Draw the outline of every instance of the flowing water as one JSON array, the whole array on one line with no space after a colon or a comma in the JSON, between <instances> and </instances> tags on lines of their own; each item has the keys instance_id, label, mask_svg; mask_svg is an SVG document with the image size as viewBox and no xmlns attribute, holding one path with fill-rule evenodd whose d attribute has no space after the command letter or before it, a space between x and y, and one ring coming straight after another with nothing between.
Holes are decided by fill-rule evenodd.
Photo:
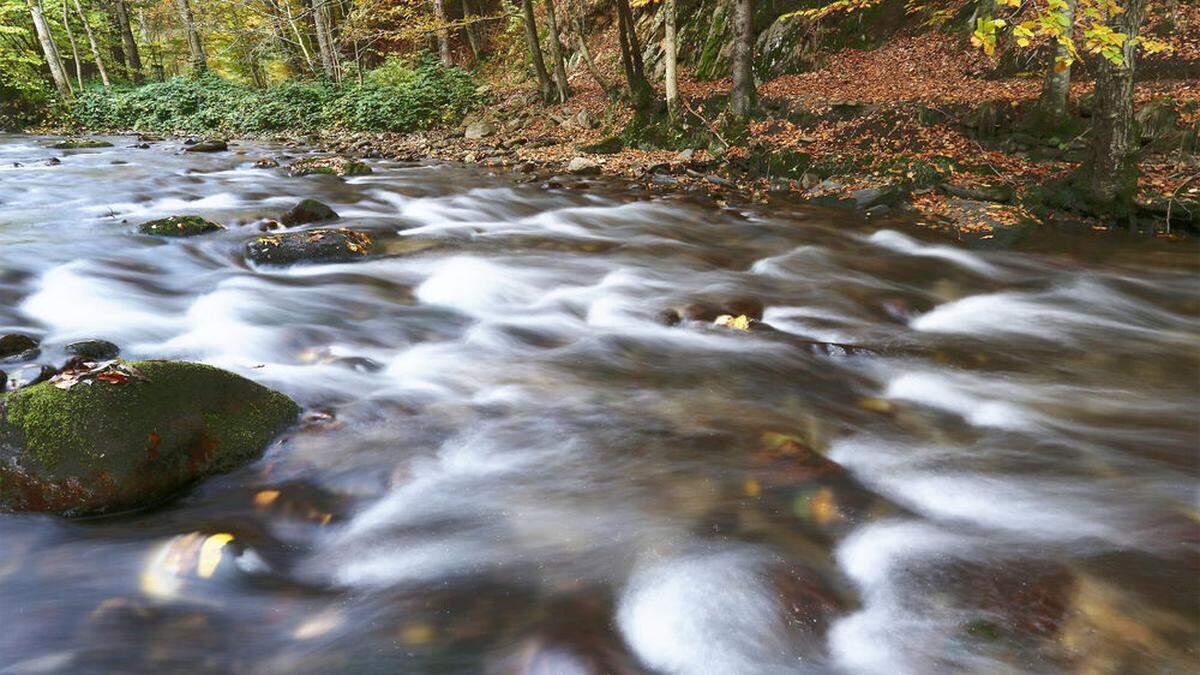
<instances>
[{"instance_id":1,"label":"flowing water","mask_svg":"<svg viewBox=\"0 0 1200 675\"><path fill-rule=\"evenodd\" d=\"M0 513L0 672L696 673L1181 672L1197 665L1200 561L1197 478L1200 467L1200 285L1196 246L1127 238L1036 237L1017 250L972 250L924 235L901 220L872 222L800 205L726 206L688 195L654 196L617 183L551 186L464 166L379 161L369 177L289 177L251 162L300 150L248 143L214 155L183 154L175 141L136 151L130 137L112 137L115 148L62 152L37 136L0 136L0 332L24 331L44 341L40 362L61 364L65 342L92 336L117 342L127 358L194 359L227 368L287 393L305 406L305 420L249 467L212 479L153 511L86 520ZM322 200L380 241L385 253L356 263L256 268L241 253L258 228L303 196ZM665 307L758 298L775 333L745 332L698 322L663 326ZM196 213L230 225L225 232L167 241L134 232L141 220ZM215 571L193 557L201 539L232 534ZM848 355L801 340L847 343L871 349ZM12 380L29 376L20 365L4 364Z\"/></svg>"}]
</instances>

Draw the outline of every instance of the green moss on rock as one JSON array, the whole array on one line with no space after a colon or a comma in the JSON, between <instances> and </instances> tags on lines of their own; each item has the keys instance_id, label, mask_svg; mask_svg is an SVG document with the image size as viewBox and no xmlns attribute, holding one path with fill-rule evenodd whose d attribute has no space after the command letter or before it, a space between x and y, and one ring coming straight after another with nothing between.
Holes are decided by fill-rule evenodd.
<instances>
[{"instance_id":1,"label":"green moss on rock","mask_svg":"<svg viewBox=\"0 0 1200 675\"><path fill-rule=\"evenodd\" d=\"M73 514L104 512L156 504L199 478L233 469L259 456L265 446L298 417L299 407L286 396L230 372L206 365L182 362L150 361L128 364L148 378L115 384L99 381L78 384L65 391L48 382L9 393L0 406L0 508Z\"/></svg>"},{"instance_id":2,"label":"green moss on rock","mask_svg":"<svg viewBox=\"0 0 1200 675\"><path fill-rule=\"evenodd\" d=\"M210 221L199 216L191 215L187 216L175 216L149 221L139 225L139 231L145 234L174 237L187 237L225 229L223 225Z\"/></svg>"}]
</instances>

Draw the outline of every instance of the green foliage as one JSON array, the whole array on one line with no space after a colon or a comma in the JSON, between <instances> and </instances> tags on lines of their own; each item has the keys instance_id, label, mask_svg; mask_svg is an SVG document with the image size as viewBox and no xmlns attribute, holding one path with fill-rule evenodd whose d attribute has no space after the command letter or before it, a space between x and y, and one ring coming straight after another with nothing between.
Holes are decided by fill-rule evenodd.
<instances>
[{"instance_id":1,"label":"green foliage","mask_svg":"<svg viewBox=\"0 0 1200 675\"><path fill-rule=\"evenodd\" d=\"M0 2L0 129L23 127L41 122L53 97L53 89L41 72L41 59L39 54L33 50L16 48L33 40L33 26L29 23L28 12L23 3Z\"/></svg>"},{"instance_id":2,"label":"green foliage","mask_svg":"<svg viewBox=\"0 0 1200 675\"><path fill-rule=\"evenodd\" d=\"M355 131L412 131L457 121L477 103L476 87L469 74L460 69L444 67L425 57L413 69L391 60L365 76L362 82L336 86L327 82L289 82L260 90L210 74L194 78L178 78L134 88L90 89L78 97L71 107L74 120L87 129L176 131L194 133L252 133L292 130L304 131L334 128Z\"/></svg>"}]
</instances>

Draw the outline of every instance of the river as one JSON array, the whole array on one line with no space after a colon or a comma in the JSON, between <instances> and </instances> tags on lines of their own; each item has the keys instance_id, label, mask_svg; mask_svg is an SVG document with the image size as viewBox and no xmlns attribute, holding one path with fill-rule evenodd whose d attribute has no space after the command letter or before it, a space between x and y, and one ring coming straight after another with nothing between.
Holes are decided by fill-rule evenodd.
<instances>
[{"instance_id":1,"label":"river","mask_svg":"<svg viewBox=\"0 0 1200 675\"><path fill-rule=\"evenodd\" d=\"M183 153L176 140L132 150L133 136L108 137L114 148L53 151L48 137L0 134L0 332L26 332L43 340L42 363L61 363L69 340L100 337L119 344L125 357L186 359L218 365L285 392L305 407L305 420L250 466L206 482L155 511L83 520L0 513L0 673L57 672L418 673L681 673L1180 672L1200 657L1200 277L1196 245L1132 237L1037 234L1016 249L969 248L925 234L901 217L872 221L797 204L728 205L690 194L652 195L616 180L549 185L471 166L375 161L368 177L294 177L251 166L255 159L299 157L301 148L245 143L218 154ZM260 224L305 197L320 199L382 244L385 253L356 263L257 268L241 255ZM773 334L660 320L666 308L744 298L761 300ZM135 233L150 218L195 213L229 225L225 232L167 241ZM215 571L192 559L201 540L218 532L232 536ZM862 345L866 353L807 348L802 340Z\"/></svg>"}]
</instances>

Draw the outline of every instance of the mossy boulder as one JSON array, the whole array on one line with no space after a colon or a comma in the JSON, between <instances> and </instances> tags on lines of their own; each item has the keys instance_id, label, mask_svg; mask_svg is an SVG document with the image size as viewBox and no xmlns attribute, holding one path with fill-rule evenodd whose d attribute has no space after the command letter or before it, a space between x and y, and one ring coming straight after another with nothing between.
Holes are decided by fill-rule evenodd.
<instances>
[{"instance_id":1,"label":"mossy boulder","mask_svg":"<svg viewBox=\"0 0 1200 675\"><path fill-rule=\"evenodd\" d=\"M140 224L138 230L144 234L173 237L188 237L225 229L223 225L210 221L199 216L191 215L187 216L174 216L150 221Z\"/></svg>"},{"instance_id":2,"label":"mossy boulder","mask_svg":"<svg viewBox=\"0 0 1200 675\"><path fill-rule=\"evenodd\" d=\"M30 336L18 333L0 335L0 360L25 360L35 357L39 352L39 344L37 340Z\"/></svg>"},{"instance_id":3,"label":"mossy boulder","mask_svg":"<svg viewBox=\"0 0 1200 675\"><path fill-rule=\"evenodd\" d=\"M366 233L345 228L319 228L304 231L265 235L257 238L247 244L246 254L249 259L260 264L284 265L300 262L346 262L364 258L369 255L374 245L370 236Z\"/></svg>"},{"instance_id":4,"label":"mossy boulder","mask_svg":"<svg viewBox=\"0 0 1200 675\"><path fill-rule=\"evenodd\" d=\"M185 152L196 152L201 153L216 152L220 152L228 150L228 142L222 139L206 139L191 145L185 148Z\"/></svg>"},{"instance_id":5,"label":"mossy boulder","mask_svg":"<svg viewBox=\"0 0 1200 675\"><path fill-rule=\"evenodd\" d=\"M84 149L112 147L112 143L106 141L93 139L68 139L55 143L51 147L55 149Z\"/></svg>"},{"instance_id":6,"label":"mossy boulder","mask_svg":"<svg viewBox=\"0 0 1200 675\"><path fill-rule=\"evenodd\" d=\"M286 396L230 372L210 366L186 362L146 361L126 364L128 369L142 376L114 382L100 378L62 389L53 380L7 394L0 405L0 508L74 515L109 512L157 504L205 476L229 471L258 457L271 440L296 420L300 408Z\"/></svg>"},{"instance_id":7,"label":"mossy boulder","mask_svg":"<svg viewBox=\"0 0 1200 675\"><path fill-rule=\"evenodd\" d=\"M288 174L294 177L316 174L328 174L343 177L365 175L372 173L371 168L364 163L343 157L334 156L332 157L311 157L298 160L290 165L287 170Z\"/></svg>"},{"instance_id":8,"label":"mossy boulder","mask_svg":"<svg viewBox=\"0 0 1200 675\"><path fill-rule=\"evenodd\" d=\"M307 198L302 200L282 215L279 220L285 227L338 219L338 215L331 207L319 201Z\"/></svg>"}]
</instances>

